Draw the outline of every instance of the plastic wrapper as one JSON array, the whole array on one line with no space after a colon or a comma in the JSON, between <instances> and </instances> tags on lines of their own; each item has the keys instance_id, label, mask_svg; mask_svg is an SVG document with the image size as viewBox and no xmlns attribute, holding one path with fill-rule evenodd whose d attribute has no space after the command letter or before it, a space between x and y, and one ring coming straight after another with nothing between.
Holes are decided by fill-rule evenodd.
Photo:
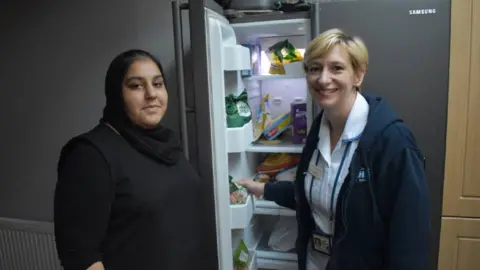
<instances>
[{"instance_id":1,"label":"plastic wrapper","mask_svg":"<svg viewBox=\"0 0 480 270\"><path fill-rule=\"evenodd\" d=\"M289 63L301 61L303 60L301 53L296 49L294 45L290 43L288 39L278 42L270 47L269 46L269 51L272 55L271 63L269 71L270 74L281 75L285 74L284 64Z\"/></svg>"},{"instance_id":2,"label":"plastic wrapper","mask_svg":"<svg viewBox=\"0 0 480 270\"><path fill-rule=\"evenodd\" d=\"M270 94L266 94L262 99L258 108L256 117L255 121L254 132L254 141L258 141L264 144L275 144L279 143L278 138L281 135L286 131L291 130L292 119L289 111L281 114L274 118L271 117L270 111L268 106Z\"/></svg>"},{"instance_id":3,"label":"plastic wrapper","mask_svg":"<svg viewBox=\"0 0 480 270\"><path fill-rule=\"evenodd\" d=\"M254 141L255 141L259 140L262 136L264 131L265 123L269 120L270 116L270 114L268 106L270 94L266 94L262 99L260 102L256 115L254 129Z\"/></svg>"},{"instance_id":4,"label":"plastic wrapper","mask_svg":"<svg viewBox=\"0 0 480 270\"><path fill-rule=\"evenodd\" d=\"M251 108L248 103L248 95L245 89L241 94L237 96L230 94L225 97L226 107L226 118L228 128L237 128L242 127L251 120L252 116Z\"/></svg>"},{"instance_id":5,"label":"plastic wrapper","mask_svg":"<svg viewBox=\"0 0 480 270\"><path fill-rule=\"evenodd\" d=\"M299 164L300 159L299 155L290 154L286 153L272 153L267 155L263 162L257 167L257 173L267 175L271 177L275 177L278 173L284 170L291 168Z\"/></svg>"},{"instance_id":6,"label":"plastic wrapper","mask_svg":"<svg viewBox=\"0 0 480 270\"><path fill-rule=\"evenodd\" d=\"M249 260L250 262L250 257L248 249L244 241L242 239L239 244L235 249L233 253L233 260L234 264L233 266L234 270L249 270L248 266Z\"/></svg>"},{"instance_id":7,"label":"plastic wrapper","mask_svg":"<svg viewBox=\"0 0 480 270\"><path fill-rule=\"evenodd\" d=\"M229 176L230 194L230 204L242 204L246 203L248 193L246 189L242 187L237 185L234 181L232 176Z\"/></svg>"},{"instance_id":8,"label":"plastic wrapper","mask_svg":"<svg viewBox=\"0 0 480 270\"><path fill-rule=\"evenodd\" d=\"M287 217L280 217L273 230L269 238L268 245L271 248L276 251L283 252L287 252L295 248L295 242L298 234L297 227L296 219Z\"/></svg>"}]
</instances>

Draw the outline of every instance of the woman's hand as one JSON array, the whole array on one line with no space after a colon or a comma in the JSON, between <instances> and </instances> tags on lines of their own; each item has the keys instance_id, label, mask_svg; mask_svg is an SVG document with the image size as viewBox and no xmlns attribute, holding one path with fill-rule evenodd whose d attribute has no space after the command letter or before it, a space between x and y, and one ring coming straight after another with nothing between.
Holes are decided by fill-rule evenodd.
<instances>
[{"instance_id":1,"label":"woman's hand","mask_svg":"<svg viewBox=\"0 0 480 270\"><path fill-rule=\"evenodd\" d=\"M262 196L264 193L264 189L265 183L262 183L256 182L250 179L241 179L236 181L237 184L246 188L248 191L250 193L257 197L257 198Z\"/></svg>"}]
</instances>

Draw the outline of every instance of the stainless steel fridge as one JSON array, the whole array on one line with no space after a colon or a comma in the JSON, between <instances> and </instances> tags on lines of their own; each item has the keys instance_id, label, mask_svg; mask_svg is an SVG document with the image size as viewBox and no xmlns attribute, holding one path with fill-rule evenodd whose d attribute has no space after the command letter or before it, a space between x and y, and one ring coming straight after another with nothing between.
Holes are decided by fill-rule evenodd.
<instances>
[{"instance_id":1,"label":"stainless steel fridge","mask_svg":"<svg viewBox=\"0 0 480 270\"><path fill-rule=\"evenodd\" d=\"M248 132L252 126L245 127L241 130L229 130L225 123L225 95L247 89L249 95L257 97L264 94L266 87L276 88L283 87L304 92L287 96L286 91L278 99L281 107L295 99L302 98L307 102L309 123L318 111L307 93L304 79L296 75L282 78L260 75L254 78L245 78L240 75L246 64L237 59L248 57L239 44L250 43L259 38L270 38L274 41L287 36L305 49L307 42L323 31L332 28L340 28L352 35L359 35L369 48L370 63L363 87L365 91L385 96L412 130L426 156L426 169L431 201L433 231L432 236L431 269L436 269L438 251L443 188L449 64L450 18L450 0L374 0L312 1L310 11L275 15L246 17L227 21L223 16L222 7L212 0L191 0L187 3L172 2L175 34L177 78L179 89L182 139L188 156L204 180L205 203L203 211L205 219L209 221L209 228L204 232L207 240L205 247L206 255L204 269L232 269L232 250L240 238L246 240L255 267L269 269L296 269L294 251L284 253L261 247L262 229L252 227L265 226L263 222L255 223L258 216L294 216L294 212L251 198L244 208L232 208L228 200L228 175L235 174L239 177L246 177L253 173L255 164L258 160L258 153L282 152L300 153L301 147L287 143L274 148L252 146ZM190 33L190 48L184 48L182 40L186 27ZM264 230L272 230L266 224Z\"/></svg>"}]
</instances>

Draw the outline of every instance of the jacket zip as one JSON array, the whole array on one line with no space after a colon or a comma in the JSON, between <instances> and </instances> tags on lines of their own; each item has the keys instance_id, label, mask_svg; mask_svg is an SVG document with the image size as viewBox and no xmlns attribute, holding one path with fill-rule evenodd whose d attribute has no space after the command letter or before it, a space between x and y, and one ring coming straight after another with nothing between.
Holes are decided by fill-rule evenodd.
<instances>
[{"instance_id":1,"label":"jacket zip","mask_svg":"<svg viewBox=\"0 0 480 270\"><path fill-rule=\"evenodd\" d=\"M336 243L337 244L338 244L343 240L344 240L346 236L348 231L348 227L346 221L346 212L348 201L349 195L351 190L353 186L351 183L347 183L349 184L344 196L343 195L342 204L342 222L344 226L344 230L345 230L343 234L340 238ZM351 175L351 172L350 167L348 175ZM350 181L353 181L355 179L350 179ZM351 176L349 177L352 178Z\"/></svg>"},{"instance_id":2,"label":"jacket zip","mask_svg":"<svg viewBox=\"0 0 480 270\"><path fill-rule=\"evenodd\" d=\"M351 181L355 181L355 179L353 176L351 168L352 168L352 164L351 163L350 166L348 170L348 177L350 178L348 182L348 187L342 200L342 221L344 228L344 233L336 243L337 244L338 244L343 240L345 239L348 232L348 228L346 220L346 212L349 200L349 196L352 189L355 183ZM352 163L354 162L355 158L358 154L358 149L355 150L352 160Z\"/></svg>"}]
</instances>

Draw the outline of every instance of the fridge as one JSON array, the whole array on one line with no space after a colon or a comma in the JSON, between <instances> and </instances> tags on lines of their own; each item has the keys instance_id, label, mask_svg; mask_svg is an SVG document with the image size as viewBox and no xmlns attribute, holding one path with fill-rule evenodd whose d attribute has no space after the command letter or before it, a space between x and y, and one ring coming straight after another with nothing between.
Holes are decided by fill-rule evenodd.
<instances>
[{"instance_id":1,"label":"fridge","mask_svg":"<svg viewBox=\"0 0 480 270\"><path fill-rule=\"evenodd\" d=\"M320 110L310 99L301 65L293 65L281 75L270 75L269 67L273 61L268 48L280 41L287 40L302 54L310 40L327 29L338 28L345 30L348 34L360 36L368 46L370 63L363 85L364 91L385 97L413 132L426 157L426 171L430 195L432 226L431 269L436 269L439 242L445 147L448 90L450 23L450 0L370 0L310 1L310 11L238 18L229 21L223 15L222 7L213 0L191 0L187 2L172 1L177 81L180 104L179 109L182 142L186 154L204 182L205 202L201 207L208 225L205 231L205 264L200 269L233 269L235 249L242 240L248 248L248 269L297 269L294 241L296 233L295 212L249 195L244 203L231 204L229 179L252 178L258 171L258 166L270 155L298 156L304 146L287 139L275 144L259 144L252 141L260 103L267 94L269 112L273 118L291 111L291 103L304 101L306 108L307 128ZM228 128L226 99L230 96L239 97L245 91L248 95L248 104L251 110L251 120L240 127ZM191 46L186 49L183 41L186 27L189 32ZM259 64L252 57L252 47L258 51ZM191 70L191 77L185 77L185 70Z\"/></svg>"}]
</instances>

